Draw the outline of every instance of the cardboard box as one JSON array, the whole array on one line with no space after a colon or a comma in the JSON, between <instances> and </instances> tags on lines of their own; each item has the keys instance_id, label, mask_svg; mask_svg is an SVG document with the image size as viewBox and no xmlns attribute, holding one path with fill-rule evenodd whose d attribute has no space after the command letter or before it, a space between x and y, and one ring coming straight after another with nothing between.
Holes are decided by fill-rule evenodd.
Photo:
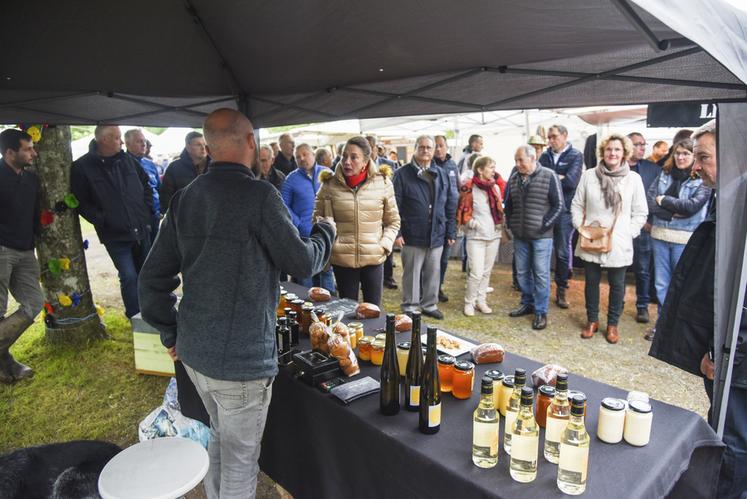
<instances>
[{"instance_id":1,"label":"cardboard box","mask_svg":"<svg viewBox=\"0 0 747 499\"><path fill-rule=\"evenodd\" d=\"M174 376L174 364L160 340L160 334L142 319L141 314L137 313L131 320L133 332L133 337L135 364L135 369L137 373L164 376Z\"/></svg>"}]
</instances>

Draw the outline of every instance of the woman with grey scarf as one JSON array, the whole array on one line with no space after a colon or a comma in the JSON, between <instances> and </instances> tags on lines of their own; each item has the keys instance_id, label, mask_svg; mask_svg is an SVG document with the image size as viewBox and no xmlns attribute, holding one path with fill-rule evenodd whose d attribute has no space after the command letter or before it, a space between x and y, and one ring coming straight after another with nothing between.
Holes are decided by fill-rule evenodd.
<instances>
[{"instance_id":1,"label":"woman with grey scarf","mask_svg":"<svg viewBox=\"0 0 747 499\"><path fill-rule=\"evenodd\" d=\"M638 236L647 219L648 211L645 191L640 176L629 168L627 161L632 153L632 143L625 135L612 134L599 142L597 151L600 162L596 167L585 171L580 181L571 205L573 225L577 230L585 225L611 228L611 249L607 252L584 251L579 243L574 254L584 261L585 271L585 298L588 323L581 333L581 338L590 339L599 329L599 291L602 269L607 270L607 278L610 289L605 338L610 343L617 343L619 336L618 323L623 310L625 290L625 269L633 263L633 239Z\"/></svg>"}]
</instances>

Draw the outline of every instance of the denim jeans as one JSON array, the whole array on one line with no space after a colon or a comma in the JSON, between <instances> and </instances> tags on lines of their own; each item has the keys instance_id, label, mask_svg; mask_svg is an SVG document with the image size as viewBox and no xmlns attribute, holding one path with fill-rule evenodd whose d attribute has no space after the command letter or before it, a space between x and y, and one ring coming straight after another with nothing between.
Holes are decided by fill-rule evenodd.
<instances>
[{"instance_id":1,"label":"denim jeans","mask_svg":"<svg viewBox=\"0 0 747 499\"><path fill-rule=\"evenodd\" d=\"M652 238L654 258L656 271L655 279L656 291L660 309L665 300L671 278L675 268L685 247L684 244L671 243Z\"/></svg>"},{"instance_id":2,"label":"denim jeans","mask_svg":"<svg viewBox=\"0 0 747 499\"><path fill-rule=\"evenodd\" d=\"M209 469L204 481L206 494L209 499L245 498L255 496L259 469L258 462L268 409L271 398L273 377L247 381L234 381L218 380L205 376L184 363L184 368L192 381L210 417L210 438L208 446L209 462Z\"/></svg>"},{"instance_id":3,"label":"denim jeans","mask_svg":"<svg viewBox=\"0 0 747 499\"><path fill-rule=\"evenodd\" d=\"M650 295L653 260L653 251L650 233L642 231L638 237L633 239L634 253L633 267L636 279L636 305L637 309L647 309L650 302Z\"/></svg>"},{"instance_id":4,"label":"denim jeans","mask_svg":"<svg viewBox=\"0 0 747 499\"><path fill-rule=\"evenodd\" d=\"M717 497L725 499L737 499L747 496L747 439L747 400L747 389L731 387L727 409L723 437L723 441L727 446L723 456L719 477ZM711 409L713 404L713 381L704 378L705 389L711 404L708 414L708 423L712 423Z\"/></svg>"},{"instance_id":5,"label":"denim jeans","mask_svg":"<svg viewBox=\"0 0 747 499\"><path fill-rule=\"evenodd\" d=\"M563 210L557 220L553 230L553 245L556 259L555 266L555 281L558 288L568 288L568 280L572 261L571 260L572 256L571 240L573 233L572 217L570 211Z\"/></svg>"},{"instance_id":6,"label":"denim jeans","mask_svg":"<svg viewBox=\"0 0 747 499\"><path fill-rule=\"evenodd\" d=\"M42 309L44 299L40 285L40 269L33 250L22 251L11 248L0 246L0 320L6 315L9 291L18 304L18 309L32 321Z\"/></svg>"},{"instance_id":7,"label":"denim jeans","mask_svg":"<svg viewBox=\"0 0 747 499\"><path fill-rule=\"evenodd\" d=\"M122 298L125 308L125 314L129 319L140 312L137 290L138 275L150 249L150 235L139 241L112 241L103 243L114 264L118 272Z\"/></svg>"},{"instance_id":8,"label":"denim jeans","mask_svg":"<svg viewBox=\"0 0 747 499\"><path fill-rule=\"evenodd\" d=\"M618 325L624 306L625 284L625 275L626 267L620 267L618 268L606 268L609 287L609 297L608 302L607 325ZM585 271L585 295L587 318L588 322L597 322L599 319L600 297L599 296L602 268L599 264L590 262L584 261Z\"/></svg>"},{"instance_id":9,"label":"denim jeans","mask_svg":"<svg viewBox=\"0 0 747 499\"><path fill-rule=\"evenodd\" d=\"M546 314L548 310L550 291L550 267L553 244L553 239L547 238L532 240L514 239L515 258L517 273L517 277L522 296L521 305L532 305L538 314Z\"/></svg>"},{"instance_id":10,"label":"denim jeans","mask_svg":"<svg viewBox=\"0 0 747 499\"><path fill-rule=\"evenodd\" d=\"M323 271L309 278L294 278L293 281L308 288L313 286L317 287L321 287L328 290L332 294L336 293L335 283L333 270L330 268L329 270Z\"/></svg>"}]
</instances>

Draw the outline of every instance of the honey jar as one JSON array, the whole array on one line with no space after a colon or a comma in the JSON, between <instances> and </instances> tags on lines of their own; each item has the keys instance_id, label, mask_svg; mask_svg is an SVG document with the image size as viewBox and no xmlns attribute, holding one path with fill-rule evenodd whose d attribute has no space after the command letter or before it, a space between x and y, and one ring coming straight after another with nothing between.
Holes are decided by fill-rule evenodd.
<instances>
[{"instance_id":1,"label":"honey jar","mask_svg":"<svg viewBox=\"0 0 747 499\"><path fill-rule=\"evenodd\" d=\"M453 379L452 394L455 398L462 399L469 399L472 394L474 382L474 363L467 361L459 361L454 364Z\"/></svg>"},{"instance_id":2,"label":"honey jar","mask_svg":"<svg viewBox=\"0 0 747 499\"><path fill-rule=\"evenodd\" d=\"M363 336L358 342L358 358L363 361L371 361L372 346L374 339L370 336Z\"/></svg>"},{"instance_id":3,"label":"honey jar","mask_svg":"<svg viewBox=\"0 0 747 499\"><path fill-rule=\"evenodd\" d=\"M379 366L383 365L383 361L385 346L385 340L374 340L371 351L371 360L372 364Z\"/></svg>"},{"instance_id":4,"label":"honey jar","mask_svg":"<svg viewBox=\"0 0 747 499\"><path fill-rule=\"evenodd\" d=\"M438 364L440 387L441 392L452 392L454 365L457 360L453 356L445 354L438 356Z\"/></svg>"}]
</instances>

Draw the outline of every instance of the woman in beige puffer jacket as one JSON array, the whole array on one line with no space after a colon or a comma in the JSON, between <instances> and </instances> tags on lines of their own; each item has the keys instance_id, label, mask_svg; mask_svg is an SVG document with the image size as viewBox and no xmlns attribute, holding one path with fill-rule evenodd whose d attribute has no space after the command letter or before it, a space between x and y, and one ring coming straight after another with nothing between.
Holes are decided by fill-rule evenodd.
<instances>
[{"instance_id":1,"label":"woman in beige puffer jacket","mask_svg":"<svg viewBox=\"0 0 747 499\"><path fill-rule=\"evenodd\" d=\"M391 251L400 226L400 218L394 194L390 168L386 165L378 166L371 158L370 144L362 137L353 137L346 143L341 160L334 173L323 172L320 177L322 184L316 198L314 217L332 217L337 225L337 238L333 246L331 259L340 297L358 300L359 286L363 293L363 301L380 305L383 283L383 263Z\"/></svg>"}]
</instances>

